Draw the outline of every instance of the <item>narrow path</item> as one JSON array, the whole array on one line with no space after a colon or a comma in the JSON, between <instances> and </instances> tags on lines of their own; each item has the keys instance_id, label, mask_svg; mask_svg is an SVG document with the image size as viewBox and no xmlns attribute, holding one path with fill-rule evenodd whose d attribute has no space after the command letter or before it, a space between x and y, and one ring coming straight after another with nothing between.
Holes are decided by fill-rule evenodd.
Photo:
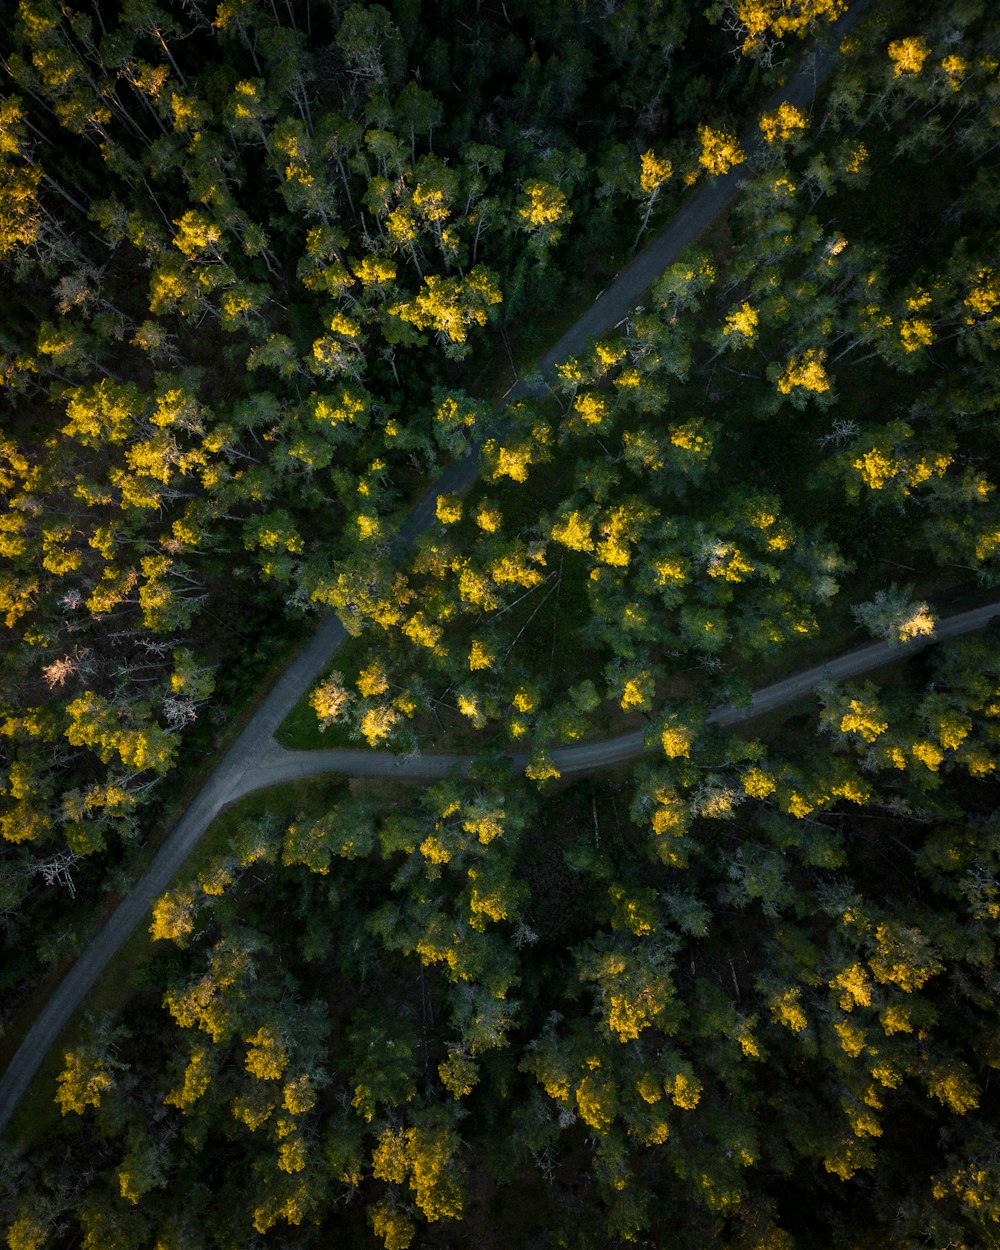
<instances>
[{"instance_id":1,"label":"narrow path","mask_svg":"<svg viewBox=\"0 0 1000 1250\"><path fill-rule=\"evenodd\" d=\"M922 638L904 645L878 642L854 650L769 685L755 692L748 706L723 705L710 712L706 723L723 727L734 727L800 699L827 683L854 677L913 655L938 642L982 629L1000 614L1000 601L940 620L933 638ZM394 779L433 780L444 778L453 770L467 772L476 757L462 754L420 754L398 757L387 751L340 749L295 752L273 743L269 757L262 760L254 774L245 776L232 795L233 799L280 782L337 773L355 777L381 777ZM561 775L571 777L638 759L648 750L643 728L615 737L551 750L550 754ZM512 752L508 757L514 770L522 770L528 762L528 752Z\"/></svg>"},{"instance_id":2,"label":"narrow path","mask_svg":"<svg viewBox=\"0 0 1000 1250\"><path fill-rule=\"evenodd\" d=\"M230 801L259 787L257 782L275 768L274 732L327 666L347 634L332 615L321 622L310 644L294 659L161 846L149 868L60 982L39 1014L0 1081L0 1133L5 1129L48 1050L118 949L147 914L153 900L164 891L215 816ZM543 376L550 374L558 360L581 351L588 340L612 330L653 281L733 201L741 186L741 168L702 186L682 204L677 214L538 362ZM871 0L855 0L848 13L835 24L784 87L764 107L786 100L807 108L832 68L839 42L868 9ZM469 488L478 474L478 456L473 450L450 465L416 505L398 534L404 548L433 523L438 495ZM426 760L409 761L397 767L392 759L392 776L437 777ZM586 755L577 755L563 771L570 775L602 764L585 764ZM304 761L289 766L285 777L310 776ZM633 758L625 738L615 740L621 759ZM508 393L509 400L531 393L521 382ZM596 750L601 743L566 749L568 753ZM612 744L605 744L604 765L614 762ZM751 152L760 139L747 135L743 146ZM440 769L464 761L458 756ZM351 767L360 770L364 767L357 759Z\"/></svg>"}]
</instances>

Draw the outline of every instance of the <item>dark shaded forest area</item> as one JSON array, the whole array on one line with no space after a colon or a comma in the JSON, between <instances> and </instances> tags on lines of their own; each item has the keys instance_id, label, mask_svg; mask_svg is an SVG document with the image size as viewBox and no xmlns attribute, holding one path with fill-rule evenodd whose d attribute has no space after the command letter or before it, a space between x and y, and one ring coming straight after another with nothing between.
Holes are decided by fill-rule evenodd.
<instances>
[{"instance_id":1,"label":"dark shaded forest area","mask_svg":"<svg viewBox=\"0 0 1000 1250\"><path fill-rule=\"evenodd\" d=\"M110 901L129 888L201 770L325 610L336 609L352 637L280 735L297 748L345 744L476 755L471 772L430 786L333 780L256 796L226 813L198 861L154 907L148 942L131 954L114 1007L85 1016L60 1060L53 1107L21 1116L0 1148L0 1225L10 1250L353 1246L939 1250L1000 1245L998 1036L1000 658L996 629L944 643L734 731L708 721L710 709L873 636L902 642L931 635L938 617L997 596L1000 523L996 482L1000 20L987 0L931 5L874 0L809 109L780 101L780 87L848 5L840 0L480 0L22 3L0 14L2 481L0 607L3 611L0 1046L16 1044L39 987L85 946ZM696 186L736 168L740 196L611 333L542 379L533 362ZM553 747L645 725L645 760L574 783L558 776ZM469 493L439 496L435 522L409 550L393 535L442 466L472 448L481 472ZM517 373L532 394L497 409Z\"/></svg>"}]
</instances>

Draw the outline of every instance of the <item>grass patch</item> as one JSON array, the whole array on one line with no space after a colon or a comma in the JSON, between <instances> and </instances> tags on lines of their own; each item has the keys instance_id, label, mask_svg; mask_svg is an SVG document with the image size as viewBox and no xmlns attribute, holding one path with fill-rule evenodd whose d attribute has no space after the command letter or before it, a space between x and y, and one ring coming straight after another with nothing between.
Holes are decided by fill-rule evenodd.
<instances>
[{"instance_id":1,"label":"grass patch","mask_svg":"<svg viewBox=\"0 0 1000 1250\"><path fill-rule=\"evenodd\" d=\"M275 732L275 739L281 746L294 750L314 750L356 747L359 743L346 724L332 724L325 730L321 730L316 713L309 703L311 691L302 697ZM323 672L316 684L324 680L334 671L339 671L348 687L354 687L361 670L372 660L370 639L361 637L347 639L337 651L335 659Z\"/></svg>"}]
</instances>

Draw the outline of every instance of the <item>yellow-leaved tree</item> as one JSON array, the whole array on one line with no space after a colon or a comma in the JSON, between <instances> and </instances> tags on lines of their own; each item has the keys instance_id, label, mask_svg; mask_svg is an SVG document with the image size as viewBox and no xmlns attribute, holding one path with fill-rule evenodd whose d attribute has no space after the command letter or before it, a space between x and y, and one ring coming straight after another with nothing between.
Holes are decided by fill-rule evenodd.
<instances>
[{"instance_id":1,"label":"yellow-leaved tree","mask_svg":"<svg viewBox=\"0 0 1000 1250\"><path fill-rule=\"evenodd\" d=\"M56 1101L60 1106L63 1115L72 1112L82 1115L88 1106L99 1107L104 1093L113 1087L114 1081L102 1057L91 1049L85 1048L75 1051L67 1052L65 1056L65 1066L57 1081Z\"/></svg>"},{"instance_id":2,"label":"yellow-leaved tree","mask_svg":"<svg viewBox=\"0 0 1000 1250\"><path fill-rule=\"evenodd\" d=\"M335 670L311 692L309 702L317 716L321 732L340 718L347 708L352 698L351 692L346 688L342 674Z\"/></svg>"},{"instance_id":3,"label":"yellow-leaved tree","mask_svg":"<svg viewBox=\"0 0 1000 1250\"><path fill-rule=\"evenodd\" d=\"M647 226L661 191L672 175L672 162L668 159L659 157L650 149L640 156L639 183L639 191L644 208L643 217L632 247L637 245Z\"/></svg>"},{"instance_id":4,"label":"yellow-leaved tree","mask_svg":"<svg viewBox=\"0 0 1000 1250\"><path fill-rule=\"evenodd\" d=\"M722 129L715 130L705 125L699 125L698 132L701 149L698 160L700 165L711 174L717 176L724 175L733 167L747 159L736 136Z\"/></svg>"},{"instance_id":5,"label":"yellow-leaved tree","mask_svg":"<svg viewBox=\"0 0 1000 1250\"><path fill-rule=\"evenodd\" d=\"M534 179L523 186L523 194L518 206L518 228L529 235L529 246L539 261L543 261L547 250L561 238L563 228L573 216L565 193L555 184Z\"/></svg>"},{"instance_id":6,"label":"yellow-leaved tree","mask_svg":"<svg viewBox=\"0 0 1000 1250\"><path fill-rule=\"evenodd\" d=\"M769 63L781 41L788 35L804 36L815 25L822 21L834 22L847 8L847 0L727 0L726 5L716 5L715 15L725 14L726 24L741 39L740 48L742 55Z\"/></svg>"},{"instance_id":7,"label":"yellow-leaved tree","mask_svg":"<svg viewBox=\"0 0 1000 1250\"><path fill-rule=\"evenodd\" d=\"M501 302L503 297L495 276L487 269L477 266L463 277L427 276L421 289L411 300L391 306L388 311L390 315L410 324L419 330L433 329L444 346L445 353L454 359L462 359L470 350L467 343L468 333L473 326L486 324L489 308Z\"/></svg>"}]
</instances>

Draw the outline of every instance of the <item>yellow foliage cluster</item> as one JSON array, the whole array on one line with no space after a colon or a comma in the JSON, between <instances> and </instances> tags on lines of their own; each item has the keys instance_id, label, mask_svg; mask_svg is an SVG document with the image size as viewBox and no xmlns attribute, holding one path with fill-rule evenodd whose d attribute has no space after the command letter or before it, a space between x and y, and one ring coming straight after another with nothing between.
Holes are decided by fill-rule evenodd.
<instances>
[{"instance_id":1,"label":"yellow foliage cluster","mask_svg":"<svg viewBox=\"0 0 1000 1250\"><path fill-rule=\"evenodd\" d=\"M573 550L582 551L591 551L595 546L591 535L592 519L580 511L572 511L561 519L553 523L551 534L552 539Z\"/></svg>"},{"instance_id":2,"label":"yellow foliage cluster","mask_svg":"<svg viewBox=\"0 0 1000 1250\"><path fill-rule=\"evenodd\" d=\"M313 411L314 418L318 421L332 426L358 424L358 418L365 413L365 402L361 395L344 388L336 398L328 395L317 397Z\"/></svg>"},{"instance_id":3,"label":"yellow foliage cluster","mask_svg":"<svg viewBox=\"0 0 1000 1250\"><path fill-rule=\"evenodd\" d=\"M573 411L581 418L584 425L591 427L599 426L607 413L607 404L601 397L591 392L585 392L576 396L573 402Z\"/></svg>"},{"instance_id":4,"label":"yellow foliage cluster","mask_svg":"<svg viewBox=\"0 0 1000 1250\"><path fill-rule=\"evenodd\" d=\"M644 194L650 195L656 192L672 175L672 164L670 160L658 158L651 148L640 156L640 187Z\"/></svg>"},{"instance_id":5,"label":"yellow foliage cluster","mask_svg":"<svg viewBox=\"0 0 1000 1250\"><path fill-rule=\"evenodd\" d=\"M652 1072L642 1072L636 1083L636 1089L643 1101L651 1105L661 1100L663 1096L663 1091L660 1081Z\"/></svg>"},{"instance_id":6,"label":"yellow foliage cluster","mask_svg":"<svg viewBox=\"0 0 1000 1250\"><path fill-rule=\"evenodd\" d=\"M792 987L774 996L769 1005L772 1016L775 1022L794 1032L800 1032L807 1027L808 1022L800 1001L802 993L798 987Z\"/></svg>"},{"instance_id":7,"label":"yellow foliage cluster","mask_svg":"<svg viewBox=\"0 0 1000 1250\"><path fill-rule=\"evenodd\" d=\"M475 425L476 417L475 411L467 408L463 409L454 397L449 396L444 399L435 411L435 421L445 434L451 434L471 429Z\"/></svg>"},{"instance_id":8,"label":"yellow foliage cluster","mask_svg":"<svg viewBox=\"0 0 1000 1250\"><path fill-rule=\"evenodd\" d=\"M706 571L710 577L722 579L729 582L740 583L755 569L753 562L738 548L733 544L718 542L710 550L706 565Z\"/></svg>"},{"instance_id":9,"label":"yellow foliage cluster","mask_svg":"<svg viewBox=\"0 0 1000 1250\"><path fill-rule=\"evenodd\" d=\"M369 746L375 747L381 743L387 741L395 727L401 719L401 713L395 708L391 706L381 706L367 710L361 719L360 726L361 731Z\"/></svg>"},{"instance_id":10,"label":"yellow foliage cluster","mask_svg":"<svg viewBox=\"0 0 1000 1250\"><path fill-rule=\"evenodd\" d=\"M870 154L869 150L864 143L858 143L851 153L844 167L846 173L854 175L859 174L868 159Z\"/></svg>"},{"instance_id":11,"label":"yellow foliage cluster","mask_svg":"<svg viewBox=\"0 0 1000 1250\"><path fill-rule=\"evenodd\" d=\"M525 198L516 213L535 231L542 227L555 225L557 221L568 220L571 215L564 192L550 183L540 183L536 180L535 183L527 183L524 190Z\"/></svg>"},{"instance_id":12,"label":"yellow foliage cluster","mask_svg":"<svg viewBox=\"0 0 1000 1250\"><path fill-rule=\"evenodd\" d=\"M936 744L929 742L915 742L910 749L912 756L921 762L929 771L936 772L944 758L944 754Z\"/></svg>"},{"instance_id":13,"label":"yellow foliage cluster","mask_svg":"<svg viewBox=\"0 0 1000 1250\"><path fill-rule=\"evenodd\" d=\"M933 636L935 629L935 617L926 603L914 605L913 611L896 626L896 634L900 642L907 642L919 637L928 637Z\"/></svg>"},{"instance_id":14,"label":"yellow foliage cluster","mask_svg":"<svg viewBox=\"0 0 1000 1250\"><path fill-rule=\"evenodd\" d=\"M680 556L662 558L654 563L657 587L663 588L682 584L687 580L688 566L686 559Z\"/></svg>"},{"instance_id":15,"label":"yellow foliage cluster","mask_svg":"<svg viewBox=\"0 0 1000 1250\"><path fill-rule=\"evenodd\" d=\"M249 1048L245 1060L246 1070L259 1080L279 1080L283 1074L288 1062L288 1052L274 1028L270 1026L263 1026L248 1040Z\"/></svg>"},{"instance_id":16,"label":"yellow foliage cluster","mask_svg":"<svg viewBox=\"0 0 1000 1250\"><path fill-rule=\"evenodd\" d=\"M500 530L503 518L500 509L482 500L478 505L474 513L474 519L477 526L486 534L494 534Z\"/></svg>"},{"instance_id":17,"label":"yellow foliage cluster","mask_svg":"<svg viewBox=\"0 0 1000 1250\"><path fill-rule=\"evenodd\" d=\"M308 1073L303 1073L285 1084L283 1091L283 1104L287 1111L293 1115L306 1114L316 1103L316 1094L312 1086L312 1080Z\"/></svg>"},{"instance_id":18,"label":"yellow foliage cluster","mask_svg":"<svg viewBox=\"0 0 1000 1250\"><path fill-rule=\"evenodd\" d=\"M433 835L429 835L420 845L419 849L421 854L430 864L439 865L450 862L451 856L451 851L440 839Z\"/></svg>"},{"instance_id":19,"label":"yellow foliage cluster","mask_svg":"<svg viewBox=\"0 0 1000 1250\"><path fill-rule=\"evenodd\" d=\"M651 816L651 825L655 834L659 837L683 833L687 825L689 817L687 805L676 791L659 788L654 795L657 804Z\"/></svg>"},{"instance_id":20,"label":"yellow foliage cluster","mask_svg":"<svg viewBox=\"0 0 1000 1250\"><path fill-rule=\"evenodd\" d=\"M625 928L635 936L644 937L653 933L657 926L654 910L647 899L629 897L623 887L616 885L609 888L609 895L614 905L614 913L611 926L616 929Z\"/></svg>"},{"instance_id":21,"label":"yellow foliage cluster","mask_svg":"<svg viewBox=\"0 0 1000 1250\"><path fill-rule=\"evenodd\" d=\"M876 950L869 959L869 966L877 980L883 984L892 983L907 993L918 991L933 976L942 971L943 965L930 948L929 940L918 930L899 925L885 923L877 925L875 934Z\"/></svg>"},{"instance_id":22,"label":"yellow foliage cluster","mask_svg":"<svg viewBox=\"0 0 1000 1250\"><path fill-rule=\"evenodd\" d=\"M952 457L947 453L934 453L915 462L904 458L894 458L881 448L873 448L854 461L852 466L860 475L866 486L874 490L880 490L895 479L902 478L901 491L907 496L912 489L934 476L943 477L952 462Z\"/></svg>"},{"instance_id":23,"label":"yellow foliage cluster","mask_svg":"<svg viewBox=\"0 0 1000 1250\"><path fill-rule=\"evenodd\" d=\"M631 996L623 993L609 995L608 1026L622 1044L636 1039L644 1029L652 1023L648 1009L643 995Z\"/></svg>"},{"instance_id":24,"label":"yellow foliage cluster","mask_svg":"<svg viewBox=\"0 0 1000 1250\"><path fill-rule=\"evenodd\" d=\"M947 77L950 89L955 92L961 89L963 79L969 68L969 64L962 56L951 54L942 58L941 67Z\"/></svg>"},{"instance_id":25,"label":"yellow foliage cluster","mask_svg":"<svg viewBox=\"0 0 1000 1250\"><path fill-rule=\"evenodd\" d=\"M335 671L311 692L309 699L310 705L316 713L321 731L340 718L350 703L351 696L344 683L343 676Z\"/></svg>"},{"instance_id":26,"label":"yellow foliage cluster","mask_svg":"<svg viewBox=\"0 0 1000 1250\"><path fill-rule=\"evenodd\" d=\"M483 889L477 886L473 886L470 893L469 904L472 918L470 922L473 928L481 930L485 927L482 922L478 923L476 917L484 917L495 922L499 922L507 918L507 905L501 894L496 889ZM474 879L477 875L475 870L470 870L469 875L470 879Z\"/></svg>"},{"instance_id":27,"label":"yellow foliage cluster","mask_svg":"<svg viewBox=\"0 0 1000 1250\"><path fill-rule=\"evenodd\" d=\"M502 294L492 276L484 268L476 267L463 278L444 277L432 274L425 277L423 287L410 302L392 305L388 312L420 329L432 328L453 344L466 343L469 329L474 325L486 325L488 307L502 302Z\"/></svg>"},{"instance_id":28,"label":"yellow foliage cluster","mask_svg":"<svg viewBox=\"0 0 1000 1250\"><path fill-rule=\"evenodd\" d=\"M329 331L350 338L356 337L360 332L360 323L342 312L337 312L332 317L329 323Z\"/></svg>"},{"instance_id":29,"label":"yellow foliage cluster","mask_svg":"<svg viewBox=\"0 0 1000 1250\"><path fill-rule=\"evenodd\" d=\"M979 1091L969 1072L959 1063L940 1065L931 1070L928 1081L929 1092L949 1110L958 1116L979 1107Z\"/></svg>"},{"instance_id":30,"label":"yellow foliage cluster","mask_svg":"<svg viewBox=\"0 0 1000 1250\"><path fill-rule=\"evenodd\" d=\"M941 1200L951 1193L967 1207L973 1210L991 1213L996 1211L997 1181L995 1166L984 1165L981 1160L977 1159L966 1166L950 1174L937 1177L934 1183L932 1191L935 1198Z\"/></svg>"},{"instance_id":31,"label":"yellow foliage cluster","mask_svg":"<svg viewBox=\"0 0 1000 1250\"><path fill-rule=\"evenodd\" d=\"M679 447L683 451L694 451L698 455L706 455L711 449L711 440L702 435L694 421L687 421L685 425L676 425L671 427L670 434L670 440L675 447Z\"/></svg>"},{"instance_id":32,"label":"yellow foliage cluster","mask_svg":"<svg viewBox=\"0 0 1000 1250\"><path fill-rule=\"evenodd\" d=\"M527 229L538 230L553 226L561 222L568 221L572 214L569 209L566 194L553 184L535 180L527 183L524 188L524 198L517 212L526 225Z\"/></svg>"},{"instance_id":33,"label":"yellow foliage cluster","mask_svg":"<svg viewBox=\"0 0 1000 1250\"><path fill-rule=\"evenodd\" d=\"M549 441L551 431L542 424L532 429L530 437L504 447L495 439L490 439L484 444L483 451L491 467L488 476L491 481L501 477L508 477L521 484L527 480L529 467L535 462L537 451L545 447Z\"/></svg>"},{"instance_id":34,"label":"yellow foliage cluster","mask_svg":"<svg viewBox=\"0 0 1000 1250\"><path fill-rule=\"evenodd\" d=\"M356 682L358 689L362 696L367 698L384 694L389 688L389 681L387 673L383 666L378 661L374 661L361 671Z\"/></svg>"},{"instance_id":35,"label":"yellow foliage cluster","mask_svg":"<svg viewBox=\"0 0 1000 1250\"><path fill-rule=\"evenodd\" d=\"M537 707L538 701L538 697L536 692L526 685L522 685L515 693L511 703L517 711L525 713L531 712Z\"/></svg>"},{"instance_id":36,"label":"yellow foliage cluster","mask_svg":"<svg viewBox=\"0 0 1000 1250\"><path fill-rule=\"evenodd\" d=\"M603 375L606 371L622 361L627 356L627 348L621 342L599 342L595 345L594 352L598 366L598 371Z\"/></svg>"},{"instance_id":37,"label":"yellow foliage cluster","mask_svg":"<svg viewBox=\"0 0 1000 1250\"><path fill-rule=\"evenodd\" d=\"M472 672L492 667L495 661L495 655L487 648L486 644L479 640L473 640L470 650L469 661L469 667Z\"/></svg>"},{"instance_id":38,"label":"yellow foliage cluster","mask_svg":"<svg viewBox=\"0 0 1000 1250\"><path fill-rule=\"evenodd\" d=\"M761 1058L761 1052L759 1044L754 1034L752 1027L758 1017L754 1016L750 1021L741 1021L736 1030L735 1037L744 1056L750 1058Z\"/></svg>"},{"instance_id":39,"label":"yellow foliage cluster","mask_svg":"<svg viewBox=\"0 0 1000 1250\"><path fill-rule=\"evenodd\" d=\"M372 1156L373 1174L376 1179L402 1184L408 1181L418 1208L429 1223L445 1218L456 1219L461 1217L463 1206L461 1191L454 1176L453 1158L459 1143L454 1133L448 1130L412 1127L407 1129L386 1128L381 1134Z\"/></svg>"},{"instance_id":40,"label":"yellow foliage cluster","mask_svg":"<svg viewBox=\"0 0 1000 1250\"><path fill-rule=\"evenodd\" d=\"M900 339L904 350L911 353L917 351L922 347L929 346L935 341L935 335L930 322L921 318L915 318L902 320L899 327Z\"/></svg>"},{"instance_id":41,"label":"yellow foliage cluster","mask_svg":"<svg viewBox=\"0 0 1000 1250\"><path fill-rule=\"evenodd\" d=\"M942 714L938 721L938 740L943 748L950 750L957 750L967 738L972 726L971 719L954 710L949 710Z\"/></svg>"},{"instance_id":42,"label":"yellow foliage cluster","mask_svg":"<svg viewBox=\"0 0 1000 1250\"><path fill-rule=\"evenodd\" d=\"M171 940L182 946L186 945L186 939L194 930L194 905L196 892L193 887L188 886L166 893L155 901L152 911L152 922L149 928L150 935L155 940Z\"/></svg>"},{"instance_id":43,"label":"yellow foliage cluster","mask_svg":"<svg viewBox=\"0 0 1000 1250\"><path fill-rule=\"evenodd\" d=\"M542 582L542 574L535 565L545 563L544 553L537 549L515 549L489 563L489 575L498 586L515 585L528 589Z\"/></svg>"},{"instance_id":44,"label":"yellow foliage cluster","mask_svg":"<svg viewBox=\"0 0 1000 1250\"><path fill-rule=\"evenodd\" d=\"M222 229L196 210L191 210L172 223L178 228L172 242L189 260L208 253L215 253L217 245L222 237Z\"/></svg>"},{"instance_id":45,"label":"yellow foliage cluster","mask_svg":"<svg viewBox=\"0 0 1000 1250\"><path fill-rule=\"evenodd\" d=\"M777 784L773 777L758 767L754 767L746 772L741 779L745 793L751 798L764 799L776 791Z\"/></svg>"},{"instance_id":46,"label":"yellow foliage cluster","mask_svg":"<svg viewBox=\"0 0 1000 1250\"><path fill-rule=\"evenodd\" d=\"M759 314L749 303L745 302L726 316L723 331L724 336L737 336L747 345L751 345L756 340L759 321Z\"/></svg>"},{"instance_id":47,"label":"yellow foliage cluster","mask_svg":"<svg viewBox=\"0 0 1000 1250\"><path fill-rule=\"evenodd\" d=\"M183 1110L193 1105L207 1090L212 1080L211 1050L206 1044L195 1048L185 1069L181 1083L164 1096L164 1102Z\"/></svg>"},{"instance_id":48,"label":"yellow foliage cluster","mask_svg":"<svg viewBox=\"0 0 1000 1250\"><path fill-rule=\"evenodd\" d=\"M646 710L650 708L655 687L655 683L652 674L645 670L626 680L620 702L623 711L640 710Z\"/></svg>"},{"instance_id":49,"label":"yellow foliage cluster","mask_svg":"<svg viewBox=\"0 0 1000 1250\"><path fill-rule=\"evenodd\" d=\"M848 711L841 717L840 728L841 733L856 733L867 743L873 742L888 729L888 722L879 720L877 707L863 702L859 699L852 699L848 705Z\"/></svg>"},{"instance_id":50,"label":"yellow foliage cluster","mask_svg":"<svg viewBox=\"0 0 1000 1250\"><path fill-rule=\"evenodd\" d=\"M692 1110L698 1105L701 1097L702 1087L700 1082L691 1074L680 1072L674 1076L672 1081L667 1083L667 1088L675 1105L683 1109Z\"/></svg>"},{"instance_id":51,"label":"yellow foliage cluster","mask_svg":"<svg viewBox=\"0 0 1000 1250\"><path fill-rule=\"evenodd\" d=\"M450 525L458 522L462 515L462 506L461 499L455 494L442 494L437 497L435 511L437 520L445 525Z\"/></svg>"},{"instance_id":52,"label":"yellow foliage cluster","mask_svg":"<svg viewBox=\"0 0 1000 1250\"><path fill-rule=\"evenodd\" d=\"M430 222L440 222L446 220L450 215L444 191L430 183L420 182L413 192L413 202Z\"/></svg>"},{"instance_id":53,"label":"yellow foliage cluster","mask_svg":"<svg viewBox=\"0 0 1000 1250\"><path fill-rule=\"evenodd\" d=\"M670 723L665 726L662 732L661 741L665 755L669 758L690 757L690 750L693 740L693 736L689 728L679 723Z\"/></svg>"},{"instance_id":54,"label":"yellow foliage cluster","mask_svg":"<svg viewBox=\"0 0 1000 1250\"><path fill-rule=\"evenodd\" d=\"M838 1001L841 1010L849 1012L858 1006L870 1006L872 1001L872 988L863 965L855 963L841 970L829 983L830 988L841 992Z\"/></svg>"},{"instance_id":55,"label":"yellow foliage cluster","mask_svg":"<svg viewBox=\"0 0 1000 1250\"><path fill-rule=\"evenodd\" d=\"M759 121L759 127L767 143L772 144L777 141L784 141L807 126L807 119L804 113L788 101L784 101L773 111L763 113Z\"/></svg>"},{"instance_id":56,"label":"yellow foliage cluster","mask_svg":"<svg viewBox=\"0 0 1000 1250\"><path fill-rule=\"evenodd\" d=\"M922 36L914 36L893 41L888 46L888 54L893 64L895 77L900 77L906 74L919 74L931 50Z\"/></svg>"},{"instance_id":57,"label":"yellow foliage cluster","mask_svg":"<svg viewBox=\"0 0 1000 1250\"><path fill-rule=\"evenodd\" d=\"M88 1106L99 1107L102 1096L114 1083L101 1058L89 1056L80 1050L65 1053L65 1067L58 1079L55 1100L60 1106L62 1115L72 1112L82 1115Z\"/></svg>"},{"instance_id":58,"label":"yellow foliage cluster","mask_svg":"<svg viewBox=\"0 0 1000 1250\"><path fill-rule=\"evenodd\" d=\"M631 544L638 539L638 526L643 516L627 505L610 507L599 525L602 538L597 542L596 555L605 564L617 567L626 567L631 561Z\"/></svg>"},{"instance_id":59,"label":"yellow foliage cluster","mask_svg":"<svg viewBox=\"0 0 1000 1250\"><path fill-rule=\"evenodd\" d=\"M796 388L818 393L830 391L830 382L824 367L826 352L820 349L808 349L799 356L794 355L790 356L784 371L777 380L777 389L783 394L788 394Z\"/></svg>"},{"instance_id":60,"label":"yellow foliage cluster","mask_svg":"<svg viewBox=\"0 0 1000 1250\"><path fill-rule=\"evenodd\" d=\"M985 317L991 315L1000 303L1000 272L986 267L977 274L976 283L964 300L965 305L974 316L968 319L968 324L973 324L976 317Z\"/></svg>"},{"instance_id":61,"label":"yellow foliage cluster","mask_svg":"<svg viewBox=\"0 0 1000 1250\"><path fill-rule=\"evenodd\" d=\"M380 257L367 256L353 265L354 273L364 285L381 285L391 281L396 277L397 268L394 262Z\"/></svg>"},{"instance_id":62,"label":"yellow foliage cluster","mask_svg":"<svg viewBox=\"0 0 1000 1250\"><path fill-rule=\"evenodd\" d=\"M864 783L853 778L849 778L831 787L831 794L836 797L842 798L859 805L867 803L871 796L871 788Z\"/></svg>"},{"instance_id":63,"label":"yellow foliage cluster","mask_svg":"<svg viewBox=\"0 0 1000 1250\"><path fill-rule=\"evenodd\" d=\"M833 21L843 13L847 6L847 0L737 0L734 14L746 33L741 49L743 55L756 56L766 48L768 36L779 40L790 34L801 35L815 22L821 19Z\"/></svg>"},{"instance_id":64,"label":"yellow foliage cluster","mask_svg":"<svg viewBox=\"0 0 1000 1250\"><path fill-rule=\"evenodd\" d=\"M475 693L463 692L457 695L457 706L460 713L472 722L474 728L481 729L486 726L487 720L480 697Z\"/></svg>"},{"instance_id":65,"label":"yellow foliage cluster","mask_svg":"<svg viewBox=\"0 0 1000 1250\"><path fill-rule=\"evenodd\" d=\"M534 752L525 769L525 776L539 783L549 780L558 779L561 774L548 752L543 749L539 749Z\"/></svg>"},{"instance_id":66,"label":"yellow foliage cluster","mask_svg":"<svg viewBox=\"0 0 1000 1250\"><path fill-rule=\"evenodd\" d=\"M715 782L703 787L697 797L697 811L700 816L709 819L726 820L732 818L735 808L743 797L734 788Z\"/></svg>"},{"instance_id":67,"label":"yellow foliage cluster","mask_svg":"<svg viewBox=\"0 0 1000 1250\"><path fill-rule=\"evenodd\" d=\"M698 132L701 148L699 164L711 174L718 176L724 175L733 167L743 162L746 158L736 136L724 130L715 130L705 125L699 125Z\"/></svg>"},{"instance_id":68,"label":"yellow foliage cluster","mask_svg":"<svg viewBox=\"0 0 1000 1250\"><path fill-rule=\"evenodd\" d=\"M576 1099L581 1118L587 1125L603 1135L607 1133L611 1126L616 1109L616 1101L613 1088L609 1083L601 1081L592 1074L588 1074L581 1081L576 1090Z\"/></svg>"},{"instance_id":69,"label":"yellow foliage cluster","mask_svg":"<svg viewBox=\"0 0 1000 1250\"><path fill-rule=\"evenodd\" d=\"M458 581L460 597L464 603L477 608L484 612L492 611L500 606L500 601L496 593L495 584L467 562L460 572Z\"/></svg>"},{"instance_id":70,"label":"yellow foliage cluster","mask_svg":"<svg viewBox=\"0 0 1000 1250\"><path fill-rule=\"evenodd\" d=\"M474 834L482 845L488 845L496 838L502 835L504 831L503 823L507 815L505 809L496 809L474 815L463 822L463 829L470 834Z\"/></svg>"},{"instance_id":71,"label":"yellow foliage cluster","mask_svg":"<svg viewBox=\"0 0 1000 1250\"><path fill-rule=\"evenodd\" d=\"M474 1059L460 1051L450 1050L445 1060L438 1065L438 1073L443 1085L452 1095L457 1100L469 1094L478 1082L478 1069Z\"/></svg>"}]
</instances>

